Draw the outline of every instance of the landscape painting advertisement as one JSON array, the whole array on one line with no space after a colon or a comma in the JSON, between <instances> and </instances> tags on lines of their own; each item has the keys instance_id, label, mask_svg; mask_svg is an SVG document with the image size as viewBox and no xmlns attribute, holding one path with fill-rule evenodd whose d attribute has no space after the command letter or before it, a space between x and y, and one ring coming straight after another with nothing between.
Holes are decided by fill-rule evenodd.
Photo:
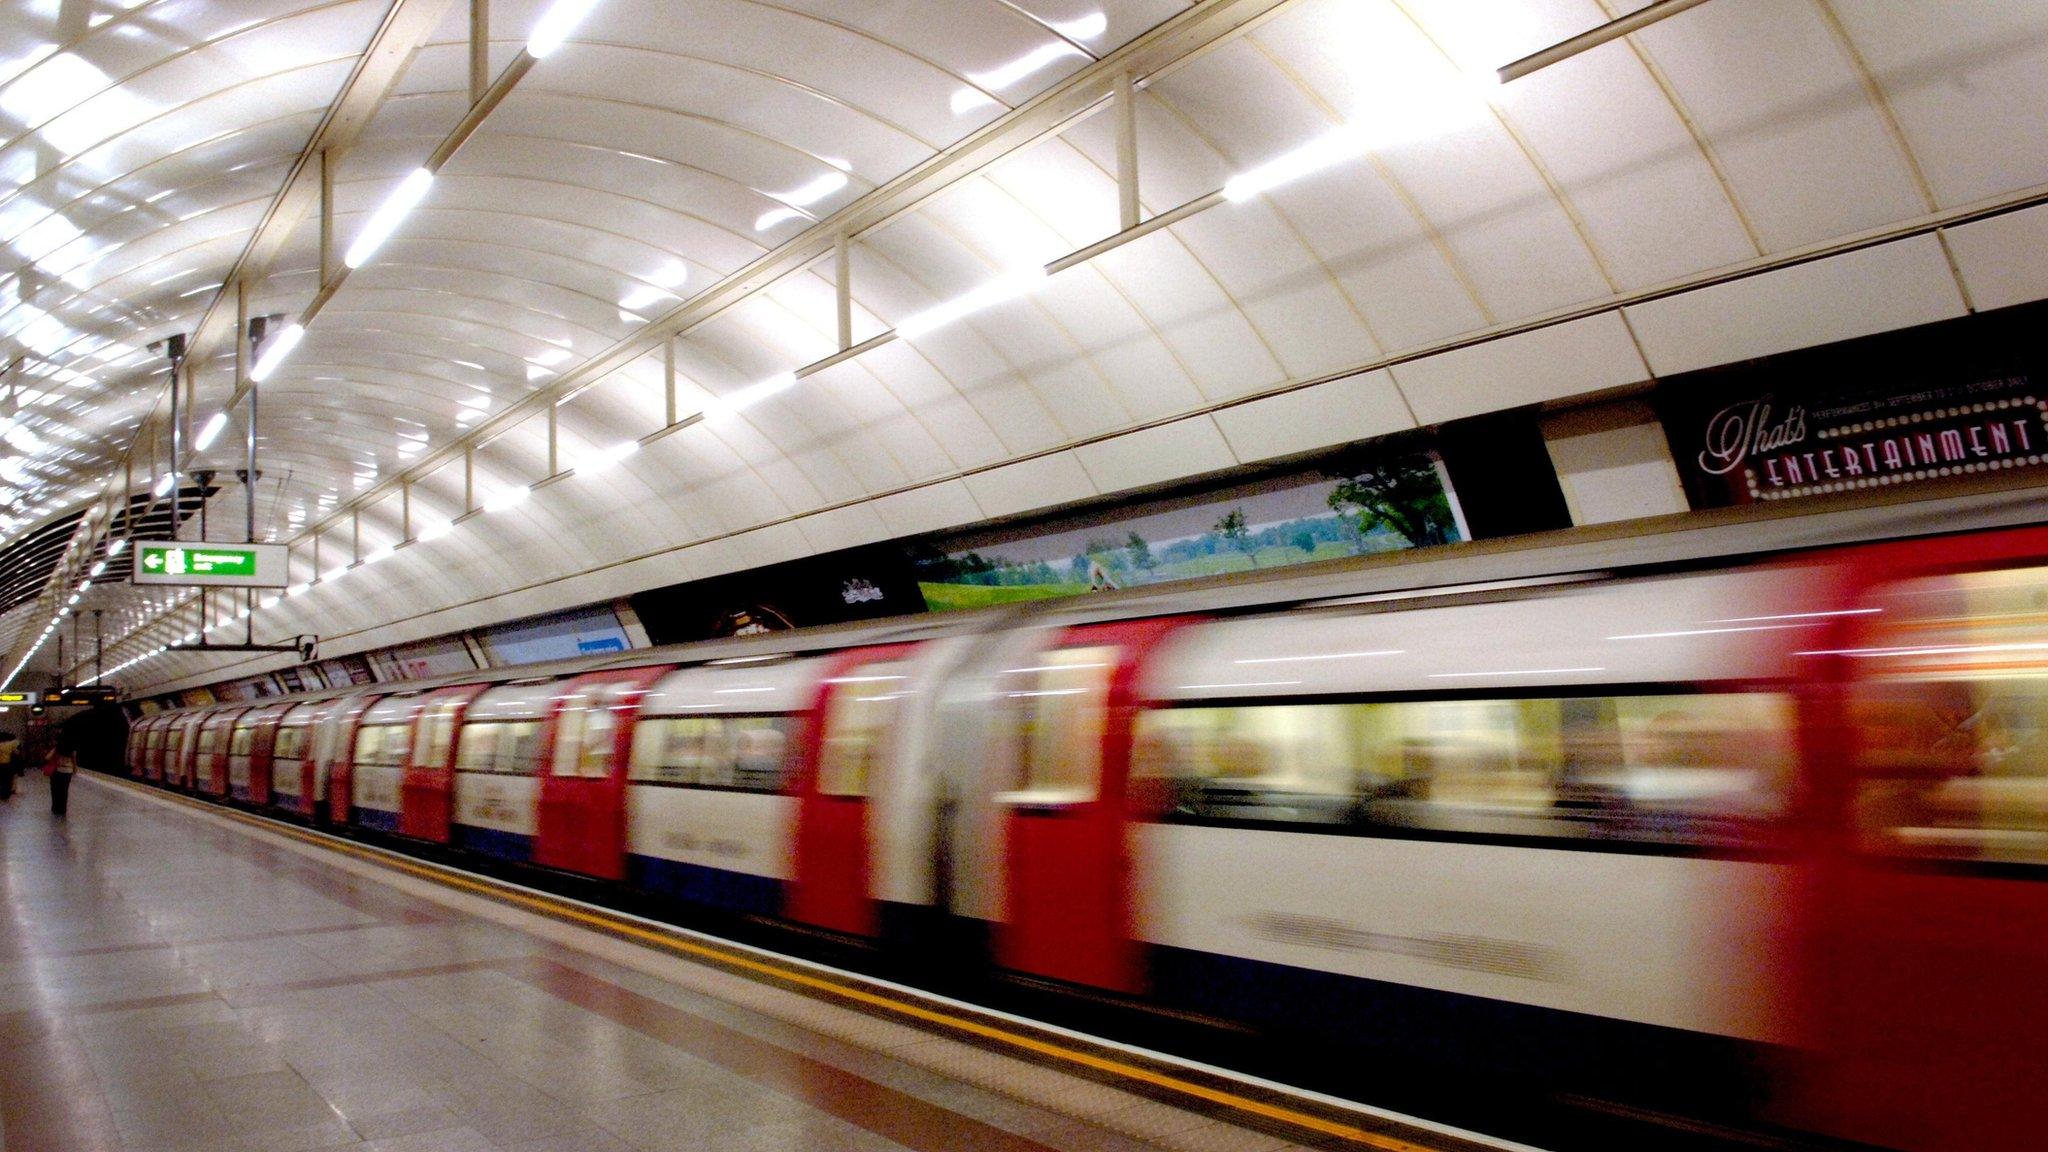
<instances>
[{"instance_id":1,"label":"landscape painting advertisement","mask_svg":"<svg viewBox=\"0 0 2048 1152\"><path fill-rule=\"evenodd\" d=\"M1357 462L1343 471L1297 474L1211 498L1083 525L1021 532L1014 537L931 549L916 560L916 576L927 607L933 611L957 610L1143 586L1461 541L1468 537L1440 460L1432 452L1416 451Z\"/></svg>"}]
</instances>

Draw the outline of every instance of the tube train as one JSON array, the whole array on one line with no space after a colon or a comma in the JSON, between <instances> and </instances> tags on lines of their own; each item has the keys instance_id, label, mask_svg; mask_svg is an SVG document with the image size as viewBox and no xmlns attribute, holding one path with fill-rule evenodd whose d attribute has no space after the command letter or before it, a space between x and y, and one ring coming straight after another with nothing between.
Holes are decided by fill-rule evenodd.
<instances>
[{"instance_id":1,"label":"tube train","mask_svg":"<svg viewBox=\"0 0 2048 1152\"><path fill-rule=\"evenodd\" d=\"M1010 611L658 649L582 662L151 714L132 731L128 766L138 778L280 815L588 878L683 908L724 909L887 950L933 918L974 927L994 971L1104 1001L1141 1003L1324 1053L1371 1047L1420 1066L1502 1072L1647 1108L1687 1106L1744 1124L1918 1150L2034 1148L2048 1119L2048 533L2018 499L1728 524L1549 548L1497 547ZM1359 1063L1350 1092L1369 1099L1371 1063Z\"/></svg>"}]
</instances>

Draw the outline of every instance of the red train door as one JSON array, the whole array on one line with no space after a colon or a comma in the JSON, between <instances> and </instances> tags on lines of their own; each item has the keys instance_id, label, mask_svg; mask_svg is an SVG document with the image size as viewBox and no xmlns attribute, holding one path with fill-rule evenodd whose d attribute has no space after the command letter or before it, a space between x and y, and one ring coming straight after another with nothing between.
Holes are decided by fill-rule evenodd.
<instances>
[{"instance_id":1,"label":"red train door","mask_svg":"<svg viewBox=\"0 0 2048 1152\"><path fill-rule=\"evenodd\" d=\"M254 725L253 738L249 756L248 779L248 800L251 804L266 806L270 803L274 751L282 720L288 709L281 706L271 710Z\"/></svg>"},{"instance_id":2,"label":"red train door","mask_svg":"<svg viewBox=\"0 0 2048 1152\"><path fill-rule=\"evenodd\" d=\"M346 700L321 722L324 730L317 739L313 754L323 758L328 790L329 818L335 824L345 825L351 822L353 804L352 773L354 746L357 729L363 716L381 697L374 694L367 694Z\"/></svg>"},{"instance_id":3,"label":"red train door","mask_svg":"<svg viewBox=\"0 0 2048 1152\"><path fill-rule=\"evenodd\" d=\"M195 758L195 788L208 795L224 798L230 794L229 765L233 732L248 709L236 708L214 713L198 728L198 754Z\"/></svg>"},{"instance_id":4,"label":"red train door","mask_svg":"<svg viewBox=\"0 0 2048 1152\"><path fill-rule=\"evenodd\" d=\"M450 842L453 824L455 736L470 702L484 690L485 685L459 685L427 693L414 715L409 751L400 786L400 834L438 843Z\"/></svg>"},{"instance_id":5,"label":"red train door","mask_svg":"<svg viewBox=\"0 0 2048 1152\"><path fill-rule=\"evenodd\" d=\"M1796 1119L1836 1135L1917 1152L2010 1152L2038 1148L2048 1124L2048 1052L2039 1041L2048 1019L2048 785L2048 531L2027 530L1882 547L1848 554L1865 588L1836 633L1809 653L1841 691L1819 693L1808 726L1839 737L1815 762L1835 834L1824 838L1807 915L1811 932L1802 979L1822 1060L1817 1113Z\"/></svg>"},{"instance_id":6,"label":"red train door","mask_svg":"<svg viewBox=\"0 0 2048 1152\"><path fill-rule=\"evenodd\" d=\"M568 682L554 702L542 740L543 771L537 803L533 861L543 866L611 880L624 880L626 857L626 772L630 756L633 722L648 688L669 670L667 666L590 673Z\"/></svg>"},{"instance_id":7,"label":"red train door","mask_svg":"<svg viewBox=\"0 0 2048 1152\"><path fill-rule=\"evenodd\" d=\"M879 934L878 909L871 894L872 852L868 820L868 796L878 768L890 757L900 730L912 645L894 645L845 652L830 663L809 710L791 776L798 804L787 912L792 918L822 928L868 938Z\"/></svg>"},{"instance_id":8,"label":"red train door","mask_svg":"<svg viewBox=\"0 0 2048 1152\"><path fill-rule=\"evenodd\" d=\"M1013 741L1014 787L993 797L1004 816L1006 901L997 937L997 960L1009 969L1067 982L1134 993L1142 986L1143 957L1135 933L1129 838L1132 818L1127 793L1139 676L1150 655L1184 619L1153 619L1071 628L1027 667L1006 671L1003 695L1009 714L998 721L1003 738Z\"/></svg>"}]
</instances>

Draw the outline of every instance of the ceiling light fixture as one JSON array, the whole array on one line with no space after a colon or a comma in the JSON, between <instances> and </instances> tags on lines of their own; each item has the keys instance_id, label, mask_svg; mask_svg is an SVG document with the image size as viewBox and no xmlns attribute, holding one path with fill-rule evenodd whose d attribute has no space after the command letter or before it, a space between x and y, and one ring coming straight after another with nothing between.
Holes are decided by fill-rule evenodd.
<instances>
[{"instance_id":1,"label":"ceiling light fixture","mask_svg":"<svg viewBox=\"0 0 2048 1152\"><path fill-rule=\"evenodd\" d=\"M259 383L267 379L303 340L305 330L302 324L294 323L289 325L268 340L249 374L251 380Z\"/></svg>"},{"instance_id":2,"label":"ceiling light fixture","mask_svg":"<svg viewBox=\"0 0 2048 1152\"><path fill-rule=\"evenodd\" d=\"M705 406L704 415L707 420L733 414L755 404L768 397L790 389L795 385L797 378L793 372L783 372L721 398L717 398Z\"/></svg>"},{"instance_id":3,"label":"ceiling light fixture","mask_svg":"<svg viewBox=\"0 0 2048 1152\"><path fill-rule=\"evenodd\" d=\"M360 267L382 246L399 225L427 194L435 178L432 170L422 167L413 170L375 211L344 257L346 265L352 269Z\"/></svg>"},{"instance_id":4,"label":"ceiling light fixture","mask_svg":"<svg viewBox=\"0 0 2048 1152\"><path fill-rule=\"evenodd\" d=\"M558 0L544 13L531 34L526 46L527 53L535 59L543 59L558 49L597 5L598 0Z\"/></svg>"},{"instance_id":5,"label":"ceiling light fixture","mask_svg":"<svg viewBox=\"0 0 2048 1152\"><path fill-rule=\"evenodd\" d=\"M212 445L227 425L228 419L226 412L217 412L206 423L196 437L194 443L195 451L204 452Z\"/></svg>"},{"instance_id":6,"label":"ceiling light fixture","mask_svg":"<svg viewBox=\"0 0 2048 1152\"><path fill-rule=\"evenodd\" d=\"M1036 290L1046 282L1048 275L1043 266L1033 266L998 278L952 300L915 314L894 326L899 337L912 339L1004 302L1026 295Z\"/></svg>"}]
</instances>

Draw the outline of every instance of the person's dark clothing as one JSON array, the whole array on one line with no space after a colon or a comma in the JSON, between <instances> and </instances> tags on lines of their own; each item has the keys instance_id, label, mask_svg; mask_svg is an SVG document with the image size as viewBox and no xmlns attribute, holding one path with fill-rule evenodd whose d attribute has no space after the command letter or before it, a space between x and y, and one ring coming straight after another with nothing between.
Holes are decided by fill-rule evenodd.
<instances>
[{"instance_id":1,"label":"person's dark clothing","mask_svg":"<svg viewBox=\"0 0 2048 1152\"><path fill-rule=\"evenodd\" d=\"M51 796L51 810L54 816L62 817L67 814L69 789L72 781L73 773L60 770L49 777Z\"/></svg>"}]
</instances>

